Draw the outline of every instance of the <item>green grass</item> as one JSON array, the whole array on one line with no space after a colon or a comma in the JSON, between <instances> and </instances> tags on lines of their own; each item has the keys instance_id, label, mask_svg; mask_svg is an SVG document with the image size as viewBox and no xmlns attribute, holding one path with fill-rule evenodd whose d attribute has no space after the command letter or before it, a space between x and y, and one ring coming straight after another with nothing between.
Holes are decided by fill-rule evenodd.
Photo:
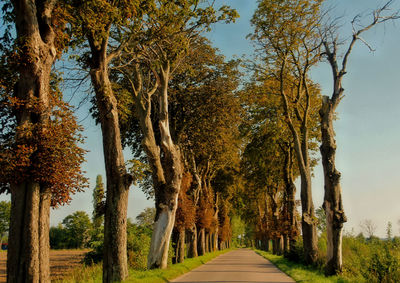
<instances>
[{"instance_id":1,"label":"green grass","mask_svg":"<svg viewBox=\"0 0 400 283\"><path fill-rule=\"evenodd\" d=\"M314 268L290 261L281 256L274 255L268 252L263 251L259 250L255 250L258 254L269 260L281 270L291 277L297 282L327 283L339 282L341 283L354 282L358 282L356 281L349 280L340 276L335 276L325 277L321 271Z\"/></svg>"},{"instance_id":2,"label":"green grass","mask_svg":"<svg viewBox=\"0 0 400 283\"><path fill-rule=\"evenodd\" d=\"M211 260L220 255L232 250L231 248L226 250L211 253L195 258L185 259L184 263L176 264L172 265L166 269L160 270L162 269L148 270L144 271L130 270L129 277L122 282L133 283L137 282L144 283L163 283L178 277L199 266ZM68 283L98 283L102 282L102 264L89 267L82 267L74 270L69 277L57 282Z\"/></svg>"}]
</instances>

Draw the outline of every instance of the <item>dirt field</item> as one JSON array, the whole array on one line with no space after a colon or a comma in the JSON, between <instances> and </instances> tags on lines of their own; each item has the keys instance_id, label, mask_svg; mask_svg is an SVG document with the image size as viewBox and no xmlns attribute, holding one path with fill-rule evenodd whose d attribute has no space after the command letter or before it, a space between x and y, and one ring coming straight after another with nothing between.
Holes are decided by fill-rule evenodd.
<instances>
[{"instance_id":1,"label":"dirt field","mask_svg":"<svg viewBox=\"0 0 400 283\"><path fill-rule=\"evenodd\" d=\"M81 261L83 257L87 250L51 250L50 254L51 276L52 280L61 278L67 274L69 270L73 269L81 265ZM0 283L6 282L6 261L7 253L1 250L0 255Z\"/></svg>"}]
</instances>

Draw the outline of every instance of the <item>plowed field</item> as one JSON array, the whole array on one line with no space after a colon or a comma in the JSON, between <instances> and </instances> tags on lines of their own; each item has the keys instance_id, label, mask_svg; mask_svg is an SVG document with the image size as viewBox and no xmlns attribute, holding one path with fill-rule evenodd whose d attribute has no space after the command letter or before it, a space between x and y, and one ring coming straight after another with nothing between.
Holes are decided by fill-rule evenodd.
<instances>
[{"instance_id":1,"label":"plowed field","mask_svg":"<svg viewBox=\"0 0 400 283\"><path fill-rule=\"evenodd\" d=\"M51 278L52 280L61 278L67 274L71 270L81 265L81 261L83 257L87 250L51 250L50 253ZM6 264L7 252L1 251L0 254L0 283L6 282Z\"/></svg>"}]
</instances>

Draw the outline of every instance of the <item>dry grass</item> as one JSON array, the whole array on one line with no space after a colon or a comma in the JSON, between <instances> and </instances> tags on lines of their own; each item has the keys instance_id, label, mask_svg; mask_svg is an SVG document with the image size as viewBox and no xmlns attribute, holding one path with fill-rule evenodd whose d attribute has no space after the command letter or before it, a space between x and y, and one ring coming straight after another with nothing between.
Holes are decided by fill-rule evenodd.
<instances>
[{"instance_id":1,"label":"dry grass","mask_svg":"<svg viewBox=\"0 0 400 283\"><path fill-rule=\"evenodd\" d=\"M84 255L88 250L51 250L50 253L51 278L53 280L60 279L66 276L70 272L78 267L82 265L81 261ZM6 264L7 252L1 250L0 255L0 283L6 282Z\"/></svg>"}]
</instances>

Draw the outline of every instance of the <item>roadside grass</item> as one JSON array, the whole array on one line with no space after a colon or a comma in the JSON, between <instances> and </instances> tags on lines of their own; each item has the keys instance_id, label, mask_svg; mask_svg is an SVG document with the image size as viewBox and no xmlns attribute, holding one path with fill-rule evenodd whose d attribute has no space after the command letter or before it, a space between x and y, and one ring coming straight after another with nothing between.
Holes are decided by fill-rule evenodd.
<instances>
[{"instance_id":1,"label":"roadside grass","mask_svg":"<svg viewBox=\"0 0 400 283\"><path fill-rule=\"evenodd\" d=\"M220 255L232 250L233 249L226 249L226 250L209 253L203 256L187 259L182 263L172 265L166 269L160 269L139 271L131 269L129 272L129 277L122 282L130 283L134 283L138 282L143 283L164 283L176 278L209 261ZM98 283L102 282L102 264L91 266L86 266L76 269L67 277L62 280L54 281L58 283Z\"/></svg>"},{"instance_id":2,"label":"roadside grass","mask_svg":"<svg viewBox=\"0 0 400 283\"><path fill-rule=\"evenodd\" d=\"M59 280L56 280L53 282L58 283L98 283L102 282L102 263L90 266L85 266L85 265L77 268L73 270L64 278Z\"/></svg>"},{"instance_id":3,"label":"roadside grass","mask_svg":"<svg viewBox=\"0 0 400 283\"><path fill-rule=\"evenodd\" d=\"M291 277L297 282L327 283L344 283L361 282L355 279L353 280L348 279L341 276L335 276L325 277L323 273L319 270L310 266L306 266L302 264L289 261L282 256L273 255L271 253L259 250L255 250L258 254L269 260L281 270Z\"/></svg>"}]
</instances>

